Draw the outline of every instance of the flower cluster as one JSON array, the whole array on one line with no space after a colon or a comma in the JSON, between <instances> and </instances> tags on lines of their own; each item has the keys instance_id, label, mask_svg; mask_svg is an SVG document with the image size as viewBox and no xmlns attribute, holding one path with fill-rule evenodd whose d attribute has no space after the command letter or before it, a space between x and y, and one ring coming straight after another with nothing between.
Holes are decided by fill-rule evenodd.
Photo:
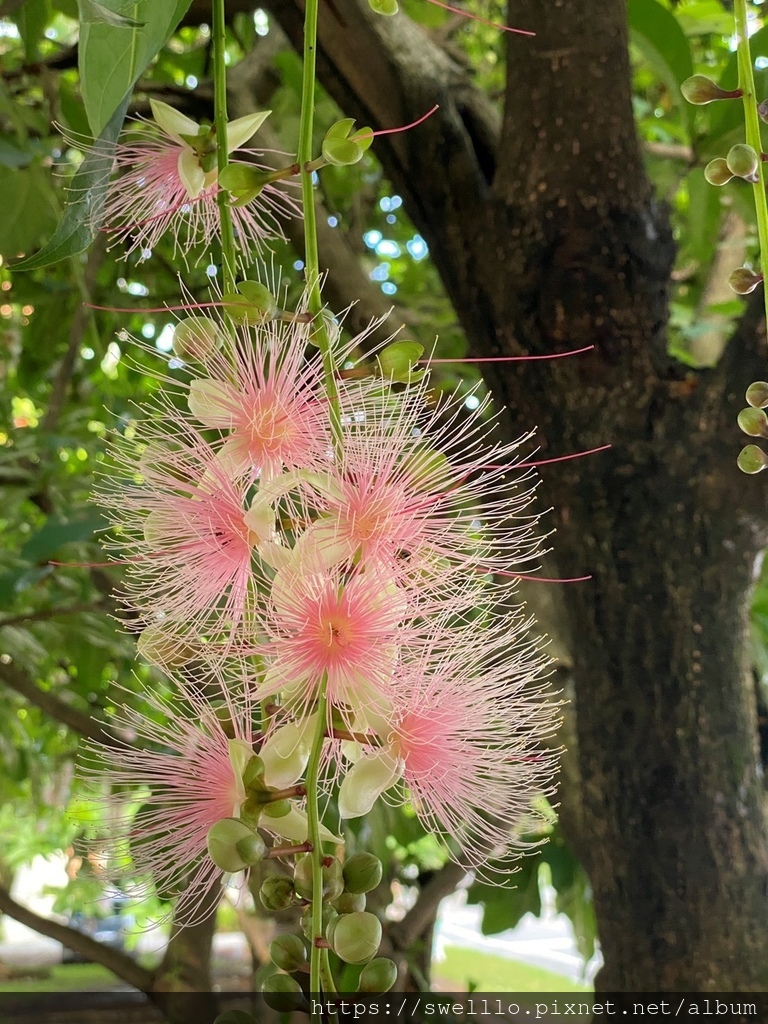
<instances>
[{"instance_id":1,"label":"flower cluster","mask_svg":"<svg viewBox=\"0 0 768 1024\"><path fill-rule=\"evenodd\" d=\"M301 315L233 328L201 314L177 324L175 361L184 365L178 387L113 440L111 473L100 497L115 527L112 542L126 566L125 596L142 653L176 680L182 699L162 727L136 716L130 719L141 750L101 750L116 783L145 783L148 796L140 815L121 837L138 868L153 872L156 884L182 897L183 917L193 918L228 860L217 856L210 838L217 822L230 822L236 845L241 821L297 843L307 840L302 783L314 737L323 732L323 784L335 795L341 819L367 814L379 797L410 802L428 829L447 837L453 852L474 868L522 847L537 812L535 798L550 791L555 759L544 743L554 730L557 711L545 696L544 657L522 609L510 603L510 576L525 572L540 553L530 474L514 470L516 444L494 444L487 402L471 413L460 395L439 397L426 374L411 366L399 382L381 371L399 355L396 341L372 364L337 374L329 397L324 359L312 345L316 323ZM351 367L363 338L342 345L336 338L335 365Z\"/></svg>"}]
</instances>

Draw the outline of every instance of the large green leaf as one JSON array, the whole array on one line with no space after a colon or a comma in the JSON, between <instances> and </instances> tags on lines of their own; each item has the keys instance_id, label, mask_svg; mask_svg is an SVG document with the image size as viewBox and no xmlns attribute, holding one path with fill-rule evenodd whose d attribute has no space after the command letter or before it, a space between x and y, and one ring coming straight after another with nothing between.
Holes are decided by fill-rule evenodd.
<instances>
[{"instance_id":1,"label":"large green leaf","mask_svg":"<svg viewBox=\"0 0 768 1024\"><path fill-rule=\"evenodd\" d=\"M89 247L97 231L107 183L111 170L114 145L123 123L129 100L127 95L104 129L73 178L69 191L71 199L53 235L38 253L16 264L14 270L32 270L52 264L82 252Z\"/></svg>"},{"instance_id":2,"label":"large green leaf","mask_svg":"<svg viewBox=\"0 0 768 1024\"><path fill-rule=\"evenodd\" d=\"M680 91L681 83L693 74L693 66L690 45L683 30L674 15L655 0L629 0L628 10L631 39L666 86L671 96L679 106L685 122L690 129L693 117L693 109L684 100Z\"/></svg>"},{"instance_id":3,"label":"large green leaf","mask_svg":"<svg viewBox=\"0 0 768 1024\"><path fill-rule=\"evenodd\" d=\"M97 513L89 513L66 521L54 516L49 517L44 526L21 547L20 556L30 562L42 563L53 557L64 544L91 540L96 531L103 528L105 524L102 516Z\"/></svg>"},{"instance_id":4,"label":"large green leaf","mask_svg":"<svg viewBox=\"0 0 768 1024\"><path fill-rule=\"evenodd\" d=\"M0 220L0 254L12 258L29 251L39 244L54 227L55 217L49 183L46 174L38 164L32 164L26 167L0 167L0 193L2 197L4 213Z\"/></svg>"},{"instance_id":5,"label":"large green leaf","mask_svg":"<svg viewBox=\"0 0 768 1024\"><path fill-rule=\"evenodd\" d=\"M79 45L79 64L82 94L91 129L96 136L102 131L145 69L174 31L190 4L190 0L139 0L127 7L123 0L104 0L101 6L120 16L120 24L105 22L81 22Z\"/></svg>"}]
</instances>

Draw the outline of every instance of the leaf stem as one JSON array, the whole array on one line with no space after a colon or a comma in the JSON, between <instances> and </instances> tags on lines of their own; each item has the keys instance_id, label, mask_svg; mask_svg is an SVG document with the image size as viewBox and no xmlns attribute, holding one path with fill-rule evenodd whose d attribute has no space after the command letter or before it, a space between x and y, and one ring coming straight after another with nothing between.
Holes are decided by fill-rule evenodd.
<instances>
[{"instance_id":1,"label":"leaf stem","mask_svg":"<svg viewBox=\"0 0 768 1024\"><path fill-rule=\"evenodd\" d=\"M214 121L216 133L217 165L219 175L228 165L227 124L226 37L225 8L225 0L212 0L212 44L214 79ZM223 293L230 293L235 291L236 265L236 251L232 218L226 190L219 188L217 198L220 213L223 272Z\"/></svg>"},{"instance_id":2,"label":"leaf stem","mask_svg":"<svg viewBox=\"0 0 768 1024\"><path fill-rule=\"evenodd\" d=\"M734 9L737 37L737 57L739 80L739 87L742 91L745 119L747 144L753 148L760 158L762 151L762 144L751 52L748 29L747 0L735 0ZM757 180L753 185L760 252L761 270L765 273L768 268L768 202L766 191L763 162L759 159L757 171ZM766 319L768 325L768 284L763 286Z\"/></svg>"}]
</instances>

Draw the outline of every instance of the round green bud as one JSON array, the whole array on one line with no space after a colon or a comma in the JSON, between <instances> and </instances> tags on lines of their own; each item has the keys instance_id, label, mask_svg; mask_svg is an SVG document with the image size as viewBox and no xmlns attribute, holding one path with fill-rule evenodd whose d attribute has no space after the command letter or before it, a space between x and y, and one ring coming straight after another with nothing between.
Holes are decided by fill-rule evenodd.
<instances>
[{"instance_id":1,"label":"round green bud","mask_svg":"<svg viewBox=\"0 0 768 1024\"><path fill-rule=\"evenodd\" d=\"M322 933L327 939L329 931L339 916L336 910L328 904L324 904L322 908L322 918L321 927ZM301 918L301 923L302 931L306 938L311 941L313 936L312 921L312 908L310 904L304 911Z\"/></svg>"},{"instance_id":2,"label":"round green bud","mask_svg":"<svg viewBox=\"0 0 768 1024\"><path fill-rule=\"evenodd\" d=\"M706 76L700 75L694 75L685 80L681 86L681 92L686 100L695 105L704 105L713 101L740 97L742 94L741 90L724 90Z\"/></svg>"},{"instance_id":3,"label":"round green bud","mask_svg":"<svg viewBox=\"0 0 768 1024\"><path fill-rule=\"evenodd\" d=\"M340 862L335 857L329 866L322 865L322 895L324 900L333 901L344 891L344 879ZM313 893L312 854L304 854L296 859L294 874L294 883L296 890L303 898L312 900Z\"/></svg>"},{"instance_id":4,"label":"round green bud","mask_svg":"<svg viewBox=\"0 0 768 1024\"><path fill-rule=\"evenodd\" d=\"M374 959L364 967L360 975L358 987L360 992L369 993L384 993L391 989L397 978L397 966L390 958L379 957Z\"/></svg>"},{"instance_id":5,"label":"round green bud","mask_svg":"<svg viewBox=\"0 0 768 1024\"><path fill-rule=\"evenodd\" d=\"M274 911L286 909L295 903L296 896L292 880L286 877L275 875L271 875L264 880L260 889L260 897L264 907L268 910Z\"/></svg>"},{"instance_id":6,"label":"round green bud","mask_svg":"<svg viewBox=\"0 0 768 1024\"><path fill-rule=\"evenodd\" d=\"M339 914L343 914L352 913L365 910L366 906L366 898L364 894L345 892L337 898L334 905Z\"/></svg>"},{"instance_id":7,"label":"round green bud","mask_svg":"<svg viewBox=\"0 0 768 1024\"><path fill-rule=\"evenodd\" d=\"M343 867L343 875L345 886L348 892L355 894L367 893L377 887L382 880L383 872L381 861L375 855L365 852L361 852L347 859Z\"/></svg>"},{"instance_id":8,"label":"round green bud","mask_svg":"<svg viewBox=\"0 0 768 1024\"><path fill-rule=\"evenodd\" d=\"M738 416L738 424L741 430L750 436L761 437L768 437L768 418L763 410L751 407L747 407L740 412Z\"/></svg>"},{"instance_id":9,"label":"round green bud","mask_svg":"<svg viewBox=\"0 0 768 1024\"><path fill-rule=\"evenodd\" d=\"M704 176L708 183L715 186L722 186L732 179L734 175L729 168L728 164L724 158L718 157L709 162L704 169Z\"/></svg>"},{"instance_id":10,"label":"round green bud","mask_svg":"<svg viewBox=\"0 0 768 1024\"><path fill-rule=\"evenodd\" d=\"M289 973L298 970L307 962L306 947L298 935L286 934L277 937L270 944L269 950L271 959L276 966Z\"/></svg>"},{"instance_id":11,"label":"round green bud","mask_svg":"<svg viewBox=\"0 0 768 1024\"><path fill-rule=\"evenodd\" d=\"M312 858L311 854L306 853L297 857L295 861L294 872L294 887L297 893L305 899L312 900L313 890L313 881Z\"/></svg>"},{"instance_id":12,"label":"round green bud","mask_svg":"<svg viewBox=\"0 0 768 1024\"><path fill-rule=\"evenodd\" d=\"M226 818L218 821L210 829L207 836L207 847L210 858L222 871L233 872L240 871L249 865L238 850L238 843L254 836L253 830L244 822L234 818Z\"/></svg>"},{"instance_id":13,"label":"round green bud","mask_svg":"<svg viewBox=\"0 0 768 1024\"><path fill-rule=\"evenodd\" d=\"M730 274L729 283L733 291L740 295L745 295L750 293L756 289L763 280L763 275L757 273L746 267L739 267Z\"/></svg>"},{"instance_id":14,"label":"round green bud","mask_svg":"<svg viewBox=\"0 0 768 1024\"><path fill-rule=\"evenodd\" d=\"M757 153L751 146L744 144L736 144L730 149L726 158L727 167L733 174L752 181L756 180L760 159Z\"/></svg>"},{"instance_id":15,"label":"round green bud","mask_svg":"<svg viewBox=\"0 0 768 1024\"><path fill-rule=\"evenodd\" d=\"M286 974L273 974L265 979L262 986L266 1004L277 1011L286 1012L297 1009L303 1004L303 993L301 987L294 978Z\"/></svg>"},{"instance_id":16,"label":"round green bud","mask_svg":"<svg viewBox=\"0 0 768 1024\"><path fill-rule=\"evenodd\" d=\"M258 834L254 833L240 840L236 843L236 849L237 853L248 866L252 866L262 861L267 853L266 845Z\"/></svg>"},{"instance_id":17,"label":"round green bud","mask_svg":"<svg viewBox=\"0 0 768 1024\"><path fill-rule=\"evenodd\" d=\"M737 462L739 469L743 472L749 474L755 474L760 472L768 466L768 457L757 445L748 445L743 448L738 457Z\"/></svg>"},{"instance_id":18,"label":"round green bud","mask_svg":"<svg viewBox=\"0 0 768 1024\"><path fill-rule=\"evenodd\" d=\"M369 0L369 5L374 13L386 16L393 16L398 13L399 8L397 0Z\"/></svg>"},{"instance_id":19,"label":"round green bud","mask_svg":"<svg viewBox=\"0 0 768 1024\"><path fill-rule=\"evenodd\" d=\"M746 395L746 400L749 405L755 408L763 408L768 407L768 382L760 381L756 381L751 384L747 390Z\"/></svg>"},{"instance_id":20,"label":"round green bud","mask_svg":"<svg viewBox=\"0 0 768 1024\"><path fill-rule=\"evenodd\" d=\"M263 761L259 756L254 754L249 759L243 772L242 778L245 789L255 789L260 790L264 788L263 778L264 778L265 767Z\"/></svg>"},{"instance_id":21,"label":"round green bud","mask_svg":"<svg viewBox=\"0 0 768 1024\"><path fill-rule=\"evenodd\" d=\"M178 323L174 329L172 345L174 353L181 358L202 361L209 357L223 344L224 336L218 324L208 316L191 316Z\"/></svg>"},{"instance_id":22,"label":"round green bud","mask_svg":"<svg viewBox=\"0 0 768 1024\"><path fill-rule=\"evenodd\" d=\"M367 912L357 912L340 916L336 922L332 932L332 948L341 959L348 963L355 964L366 963L376 955L382 938L382 929L380 921L374 914Z\"/></svg>"}]
</instances>

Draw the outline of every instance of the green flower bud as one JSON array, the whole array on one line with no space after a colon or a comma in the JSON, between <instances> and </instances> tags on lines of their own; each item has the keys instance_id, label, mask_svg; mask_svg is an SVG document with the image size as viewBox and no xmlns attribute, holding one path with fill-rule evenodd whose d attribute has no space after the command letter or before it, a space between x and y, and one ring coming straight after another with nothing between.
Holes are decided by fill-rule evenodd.
<instances>
[{"instance_id":1,"label":"green flower bud","mask_svg":"<svg viewBox=\"0 0 768 1024\"><path fill-rule=\"evenodd\" d=\"M391 989L397 978L397 966L390 958L380 957L374 959L364 967L360 975L358 987L360 992L371 993L384 993Z\"/></svg>"},{"instance_id":2,"label":"green flower bud","mask_svg":"<svg viewBox=\"0 0 768 1024\"><path fill-rule=\"evenodd\" d=\"M366 896L361 893L355 893L345 892L335 900L334 905L339 914L347 914L365 910L366 906Z\"/></svg>"},{"instance_id":3,"label":"green flower bud","mask_svg":"<svg viewBox=\"0 0 768 1024\"><path fill-rule=\"evenodd\" d=\"M743 472L749 474L753 474L761 472L768 464L768 457L757 445L748 445L743 448L738 457L737 462L739 469Z\"/></svg>"},{"instance_id":4,"label":"green flower bud","mask_svg":"<svg viewBox=\"0 0 768 1024\"><path fill-rule=\"evenodd\" d=\"M750 293L756 289L763 280L763 274L757 273L746 267L739 267L730 274L729 283L733 291L740 295L745 295Z\"/></svg>"},{"instance_id":5,"label":"green flower bud","mask_svg":"<svg viewBox=\"0 0 768 1024\"><path fill-rule=\"evenodd\" d=\"M695 75L682 82L681 91L686 100L695 105L704 105L714 101L741 97L743 93L740 89L730 90L724 90L710 79L702 75Z\"/></svg>"},{"instance_id":6,"label":"green flower bud","mask_svg":"<svg viewBox=\"0 0 768 1024\"><path fill-rule=\"evenodd\" d=\"M269 950L271 959L276 966L288 972L299 970L307 961L306 947L298 935L286 934L277 937L270 944Z\"/></svg>"},{"instance_id":7,"label":"green flower bud","mask_svg":"<svg viewBox=\"0 0 768 1024\"><path fill-rule=\"evenodd\" d=\"M262 986L266 1004L277 1011L284 1012L298 1009L305 1002L301 987L294 978L286 974L273 974L265 979Z\"/></svg>"},{"instance_id":8,"label":"green flower bud","mask_svg":"<svg viewBox=\"0 0 768 1024\"><path fill-rule=\"evenodd\" d=\"M238 844L254 835L253 830L241 820L234 818L226 818L218 821L210 829L207 836L207 847L210 858L221 870L229 872L235 872L243 869L249 865L238 851Z\"/></svg>"},{"instance_id":9,"label":"green flower bud","mask_svg":"<svg viewBox=\"0 0 768 1024\"><path fill-rule=\"evenodd\" d=\"M727 167L733 174L754 182L758 180L757 175L760 159L757 153L751 146L744 144L738 144L731 147L726 158Z\"/></svg>"},{"instance_id":10,"label":"green flower bud","mask_svg":"<svg viewBox=\"0 0 768 1024\"><path fill-rule=\"evenodd\" d=\"M236 843L236 850L238 855L242 858L246 865L251 866L255 865L263 860L267 852L265 843L257 833L252 834Z\"/></svg>"},{"instance_id":11,"label":"green flower bud","mask_svg":"<svg viewBox=\"0 0 768 1024\"><path fill-rule=\"evenodd\" d=\"M323 889L322 894L324 900L331 901L335 900L344 891L344 882L341 864L335 857L329 866L322 866ZM308 853L297 857L294 872L294 884L297 892L303 897L311 900L313 895L312 872L312 855Z\"/></svg>"},{"instance_id":12,"label":"green flower bud","mask_svg":"<svg viewBox=\"0 0 768 1024\"><path fill-rule=\"evenodd\" d=\"M365 963L375 956L381 942L382 930L380 921L374 914L367 912L356 912L339 917L332 931L332 948L341 959L348 963L357 964Z\"/></svg>"},{"instance_id":13,"label":"green flower bud","mask_svg":"<svg viewBox=\"0 0 768 1024\"><path fill-rule=\"evenodd\" d=\"M294 872L294 887L297 893L305 899L311 900L313 892L313 878L312 855L307 852L297 857L295 861Z\"/></svg>"},{"instance_id":14,"label":"green flower bud","mask_svg":"<svg viewBox=\"0 0 768 1024\"><path fill-rule=\"evenodd\" d=\"M755 408L763 408L768 407L768 382L760 381L752 383L747 390L746 395L746 400L749 405Z\"/></svg>"},{"instance_id":15,"label":"green flower bud","mask_svg":"<svg viewBox=\"0 0 768 1024\"><path fill-rule=\"evenodd\" d=\"M761 437L768 437L768 418L762 409L748 407L740 412L738 416L738 424L741 430L750 436Z\"/></svg>"},{"instance_id":16,"label":"green flower bud","mask_svg":"<svg viewBox=\"0 0 768 1024\"><path fill-rule=\"evenodd\" d=\"M286 909L294 904L296 900L295 890L292 880L286 877L277 875L271 875L264 880L260 889L260 896L262 903L267 910L275 911Z\"/></svg>"},{"instance_id":17,"label":"green flower bud","mask_svg":"<svg viewBox=\"0 0 768 1024\"><path fill-rule=\"evenodd\" d=\"M322 919L321 930L323 935L327 938L330 932L339 916L336 910L328 904L323 904L322 911ZM310 904L304 911L301 917L301 925L303 933L310 942L313 936L312 921L312 908Z\"/></svg>"},{"instance_id":18,"label":"green flower bud","mask_svg":"<svg viewBox=\"0 0 768 1024\"><path fill-rule=\"evenodd\" d=\"M424 347L417 342L402 340L387 345L376 357L382 376L393 381L405 383L415 382L423 378L427 371L415 369L417 363L424 353Z\"/></svg>"},{"instance_id":19,"label":"green flower bud","mask_svg":"<svg viewBox=\"0 0 768 1024\"><path fill-rule=\"evenodd\" d=\"M185 319L176 325L173 336L173 352L181 358L202 361L207 358L223 344L224 337L218 324L208 316L193 316Z\"/></svg>"},{"instance_id":20,"label":"green flower bud","mask_svg":"<svg viewBox=\"0 0 768 1024\"><path fill-rule=\"evenodd\" d=\"M362 852L354 855L346 860L343 867L343 874L345 886L349 893L358 894L369 892L378 886L383 876L383 869L381 861L374 855L366 852Z\"/></svg>"},{"instance_id":21,"label":"green flower bud","mask_svg":"<svg viewBox=\"0 0 768 1024\"><path fill-rule=\"evenodd\" d=\"M374 13L386 16L392 16L398 13L399 8L397 0L369 0L369 6Z\"/></svg>"},{"instance_id":22,"label":"green flower bud","mask_svg":"<svg viewBox=\"0 0 768 1024\"><path fill-rule=\"evenodd\" d=\"M234 200L233 205L238 206L245 205L257 197L269 180L268 172L262 171L255 167L230 162L218 175L218 182L222 188L226 189Z\"/></svg>"},{"instance_id":23,"label":"green flower bud","mask_svg":"<svg viewBox=\"0 0 768 1024\"><path fill-rule=\"evenodd\" d=\"M265 771L265 767L263 761L259 756L254 754L248 760L242 774L243 786L248 790L255 789L259 790L263 788L263 780Z\"/></svg>"},{"instance_id":24,"label":"green flower bud","mask_svg":"<svg viewBox=\"0 0 768 1024\"><path fill-rule=\"evenodd\" d=\"M722 186L732 179L734 175L730 170L727 162L723 157L718 157L709 162L704 169L704 174L705 178L711 185L718 186Z\"/></svg>"}]
</instances>

